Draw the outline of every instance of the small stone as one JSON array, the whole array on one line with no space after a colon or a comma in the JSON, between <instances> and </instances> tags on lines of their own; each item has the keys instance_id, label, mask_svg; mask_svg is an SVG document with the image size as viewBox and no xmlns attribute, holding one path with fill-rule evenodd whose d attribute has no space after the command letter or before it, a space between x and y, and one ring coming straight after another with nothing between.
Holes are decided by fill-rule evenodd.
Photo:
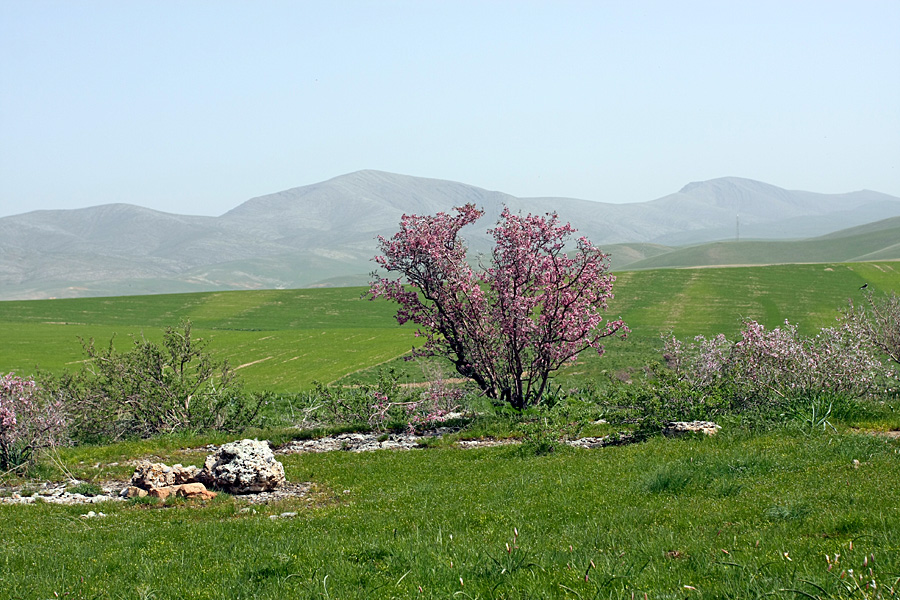
<instances>
[{"instance_id":1,"label":"small stone","mask_svg":"<svg viewBox=\"0 0 900 600\"><path fill-rule=\"evenodd\" d=\"M854 469L858 469L860 466L860 461L857 459L853 459L852 461L852 465Z\"/></svg>"},{"instance_id":2,"label":"small stone","mask_svg":"<svg viewBox=\"0 0 900 600\"><path fill-rule=\"evenodd\" d=\"M148 491L142 488L135 486L127 486L123 491L123 495L127 498L139 498L148 496Z\"/></svg>"},{"instance_id":3,"label":"small stone","mask_svg":"<svg viewBox=\"0 0 900 600\"><path fill-rule=\"evenodd\" d=\"M206 489L204 485L200 483L190 483L178 485L154 488L148 492L148 496L158 498L164 501L168 498L173 496L191 499L208 500L214 498L217 494Z\"/></svg>"},{"instance_id":4,"label":"small stone","mask_svg":"<svg viewBox=\"0 0 900 600\"><path fill-rule=\"evenodd\" d=\"M281 519L282 518L291 518L296 517L298 513L296 512L284 512L280 514Z\"/></svg>"},{"instance_id":5,"label":"small stone","mask_svg":"<svg viewBox=\"0 0 900 600\"><path fill-rule=\"evenodd\" d=\"M153 498L157 498L164 501L169 497L173 495L175 491L173 486L164 486L160 487L156 487L150 490L147 494L148 496Z\"/></svg>"},{"instance_id":6,"label":"small stone","mask_svg":"<svg viewBox=\"0 0 900 600\"><path fill-rule=\"evenodd\" d=\"M189 499L208 500L215 498L218 495L214 492L210 491L201 483L189 483L176 486L176 496Z\"/></svg>"}]
</instances>

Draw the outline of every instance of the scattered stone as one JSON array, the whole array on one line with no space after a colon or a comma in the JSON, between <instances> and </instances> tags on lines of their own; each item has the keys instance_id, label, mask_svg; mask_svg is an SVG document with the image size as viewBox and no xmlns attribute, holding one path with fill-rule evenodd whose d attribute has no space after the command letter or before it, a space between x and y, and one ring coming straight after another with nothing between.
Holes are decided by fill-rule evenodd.
<instances>
[{"instance_id":1,"label":"scattered stone","mask_svg":"<svg viewBox=\"0 0 900 600\"><path fill-rule=\"evenodd\" d=\"M482 448L509 445L519 443L520 440L512 438L501 439L485 438L487 439L465 440L460 440L456 442L457 446L468 449L475 448Z\"/></svg>"},{"instance_id":2,"label":"scattered stone","mask_svg":"<svg viewBox=\"0 0 900 600\"><path fill-rule=\"evenodd\" d=\"M110 501L121 501L125 499L120 496L121 483L114 482L101 484L101 493L91 496L68 492L66 488L68 484L44 482L43 483L2 489L4 493L0 494L0 504L33 504L37 502L66 505L87 504L93 504Z\"/></svg>"},{"instance_id":3,"label":"scattered stone","mask_svg":"<svg viewBox=\"0 0 900 600\"><path fill-rule=\"evenodd\" d=\"M311 440L299 440L290 442L277 450L277 454L316 453L334 451L362 452L387 449L394 450L407 450L419 446L422 437L411 434L395 434L353 433L345 433Z\"/></svg>"},{"instance_id":4,"label":"scattered stone","mask_svg":"<svg viewBox=\"0 0 900 600\"><path fill-rule=\"evenodd\" d=\"M266 504L270 502L292 499L296 499L307 495L311 487L310 482L303 482L299 483L286 483L273 490L266 492L236 496L236 499L251 504Z\"/></svg>"},{"instance_id":5,"label":"scattered stone","mask_svg":"<svg viewBox=\"0 0 900 600\"><path fill-rule=\"evenodd\" d=\"M718 424L708 421L692 421L688 422L680 421L668 423L663 430L663 434L670 437L676 437L692 433L700 433L708 436L716 434L720 428Z\"/></svg>"},{"instance_id":6,"label":"scattered stone","mask_svg":"<svg viewBox=\"0 0 900 600\"><path fill-rule=\"evenodd\" d=\"M0 489L0 504L31 504L38 502L61 504L88 504L151 496L163 498L177 496L207 500L217 495L207 487L215 487L237 495L242 502L258 504L306 496L312 486L308 483L288 484L285 479L283 465L277 461L268 443L255 440L240 440L220 447L209 445L194 451L212 451L202 470L194 466L185 467L179 464L169 466L144 459L123 463L135 465L135 473L123 489L123 482L107 482L101 485L102 493L90 497L68 492L65 486L76 484L32 483L27 485ZM454 428L442 428L420 436L409 434L376 434L348 433L311 440L293 441L278 449L278 454L310 452L344 451L359 452L385 449L406 450L422 446L422 439L456 432ZM706 421L670 422L662 432L669 437L690 433L716 434L720 427L715 423ZM600 437L588 437L566 442L573 447L595 448L635 442L636 438L627 432ZM519 443L516 439L459 440L456 445L462 448L487 447ZM852 460L853 468L860 468L859 460ZM247 507L239 512L253 512Z\"/></svg>"},{"instance_id":7,"label":"scattered stone","mask_svg":"<svg viewBox=\"0 0 900 600\"><path fill-rule=\"evenodd\" d=\"M209 486L221 489L233 494L242 494L257 493L272 490L285 483L284 466L277 461L267 442L255 440L246 439L222 445L213 455L207 457L204 466L197 477L198 481Z\"/></svg>"},{"instance_id":8,"label":"scattered stone","mask_svg":"<svg viewBox=\"0 0 900 600\"><path fill-rule=\"evenodd\" d=\"M853 459L852 462L852 467L855 469L859 469L860 465L860 461L857 459Z\"/></svg>"},{"instance_id":9,"label":"scattered stone","mask_svg":"<svg viewBox=\"0 0 900 600\"><path fill-rule=\"evenodd\" d=\"M296 512L284 512L278 515L271 515L270 514L269 519L274 520L281 518L291 518L296 517L298 513Z\"/></svg>"},{"instance_id":10,"label":"scattered stone","mask_svg":"<svg viewBox=\"0 0 900 600\"><path fill-rule=\"evenodd\" d=\"M629 433L622 433L620 434L612 434L600 437L586 437L566 441L569 446L589 449L600 448L608 446L621 445L634 442L636 437Z\"/></svg>"},{"instance_id":11,"label":"scattered stone","mask_svg":"<svg viewBox=\"0 0 900 600\"><path fill-rule=\"evenodd\" d=\"M80 518L88 519L91 518L101 518L106 516L106 514L102 512L88 511L90 512L80 515Z\"/></svg>"}]
</instances>

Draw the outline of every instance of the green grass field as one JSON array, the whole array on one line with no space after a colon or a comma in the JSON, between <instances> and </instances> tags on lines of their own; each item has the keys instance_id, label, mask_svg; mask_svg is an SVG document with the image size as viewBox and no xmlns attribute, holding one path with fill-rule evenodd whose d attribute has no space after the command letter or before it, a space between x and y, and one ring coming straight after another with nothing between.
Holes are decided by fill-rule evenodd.
<instances>
[{"instance_id":1,"label":"green grass field","mask_svg":"<svg viewBox=\"0 0 900 600\"><path fill-rule=\"evenodd\" d=\"M896 397L870 401L845 423L834 416L835 429L793 421L752 429L738 416L724 417L720 434L710 438L651 438L641 443L590 450L561 449L539 456L525 445L463 450L445 440L412 452L330 453L281 456L289 481L311 483L309 496L252 507L224 493L208 503L57 505L0 506L0 600L33 598L148 599L295 598L622 599L804 598L842 600L898 597L900 589L900 442L860 430L893 428L898 421ZM361 288L192 294L0 303L0 371L77 368L81 355L78 336L126 343L129 333L158 338L161 329L189 317L216 355L227 357L253 390L296 391L353 374L370 375L377 364L400 365L396 358L413 344L412 328L395 325L391 304L361 300ZM875 293L900 289L900 262L621 272L609 316L625 318L634 332L627 341L610 341L608 357L581 359L560 378L586 384L607 369L626 369L653 360L659 332L672 329L678 336L737 332L741 318L755 318L772 327L789 318L808 333L828 324L865 281ZM201 466L206 455L184 449L233 439L219 432L65 448L31 472L34 479L128 480L136 458ZM514 418L500 415L473 423L469 436L521 433ZM279 426L244 434L279 442L309 434ZM81 519L88 510L103 511L104 517ZM590 423L606 432L619 425ZM271 519L288 511L296 516Z\"/></svg>"},{"instance_id":2,"label":"green grass field","mask_svg":"<svg viewBox=\"0 0 900 600\"><path fill-rule=\"evenodd\" d=\"M208 505L178 504L165 507L106 503L98 506L0 506L0 598L275 598L441 598L500 599L551 598L888 598L900 588L900 446L861 434L828 435L781 432L750 436L732 429L712 439L656 439L638 445L528 457L514 447L473 450L442 448L405 452L307 454L283 457L289 480L315 482L314 497L239 511L245 505L223 494ZM184 458L159 448L154 453L170 463ZM90 508L108 516L89 520L78 518ZM287 510L299 513L294 518L269 519ZM116 456L114 447L105 450L106 460Z\"/></svg>"},{"instance_id":3,"label":"green grass field","mask_svg":"<svg viewBox=\"0 0 900 600\"><path fill-rule=\"evenodd\" d=\"M158 339L163 328L191 318L197 334L210 340L211 350L237 368L249 389L281 392L308 389L313 381L331 382L401 356L415 344L412 327L399 327L393 319L393 308L388 302L362 300L363 287L325 289L249 291L58 300L0 302L0 327L4 342L0 348L0 370L30 375L37 367L52 372L76 368L83 357L79 337L105 344L115 335L119 349L125 348L130 334ZM861 299L858 287L867 281L874 292L900 289L900 262L886 262L730 268L674 269L620 272L608 316L624 318L633 331L630 340L609 342L607 357L600 361L586 356L583 361L590 373L609 365L645 364L652 356L660 332L671 330L678 336L737 332L742 318L754 318L772 328L789 319L807 333L830 324L849 298ZM416 367L393 362L417 377Z\"/></svg>"}]
</instances>

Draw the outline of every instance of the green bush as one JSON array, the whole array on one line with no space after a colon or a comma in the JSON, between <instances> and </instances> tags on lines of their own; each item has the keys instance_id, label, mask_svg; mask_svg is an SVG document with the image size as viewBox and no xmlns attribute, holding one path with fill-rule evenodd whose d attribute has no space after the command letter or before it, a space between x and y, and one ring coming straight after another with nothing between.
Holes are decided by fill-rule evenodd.
<instances>
[{"instance_id":1,"label":"green bush","mask_svg":"<svg viewBox=\"0 0 900 600\"><path fill-rule=\"evenodd\" d=\"M254 424L267 395L245 395L236 375L226 362L218 362L207 351L207 341L192 336L190 321L182 321L178 328L169 327L164 332L161 346L142 337L133 337L133 346L128 352L117 352L111 339L109 347L98 349L92 340L83 343L86 360L81 372L46 378L45 385L65 405L70 421L70 435L77 441L92 442L130 437L144 437L181 431L240 431Z\"/></svg>"}]
</instances>

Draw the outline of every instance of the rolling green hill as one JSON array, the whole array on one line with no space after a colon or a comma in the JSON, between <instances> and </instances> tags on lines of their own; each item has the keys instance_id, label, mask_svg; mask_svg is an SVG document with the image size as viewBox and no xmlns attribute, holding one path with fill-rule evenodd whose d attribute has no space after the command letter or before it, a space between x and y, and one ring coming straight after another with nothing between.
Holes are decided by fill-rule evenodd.
<instances>
[{"instance_id":1,"label":"rolling green hill","mask_svg":"<svg viewBox=\"0 0 900 600\"><path fill-rule=\"evenodd\" d=\"M393 359L410 350L415 340L413 327L396 325L393 306L387 302L362 300L363 288L333 288L325 289L248 291L78 299L0 302L0 327L4 342L0 347L0 372L34 373L36 367L53 372L78 368L82 355L79 338L93 338L102 345L115 335L117 348L125 350L129 334L158 339L162 329L184 318L192 319L197 334L210 340L212 350L236 367L250 389L293 391L309 387L314 380L329 382ZM628 341L610 341L608 357L598 361L585 356L584 363L611 364L617 355L646 357L656 344L660 332L671 330L679 336L737 332L741 318L753 318L771 327L790 319L808 333L830 324L849 298L861 298L859 286L866 282L874 292L900 290L900 262L870 262L864 263L785 265L753 267L630 271L619 273L608 316L624 318L633 331Z\"/></svg>"},{"instance_id":2,"label":"rolling green hill","mask_svg":"<svg viewBox=\"0 0 900 600\"><path fill-rule=\"evenodd\" d=\"M650 255L644 259L624 263L628 269L647 269L707 266L748 265L867 261L874 260L900 260L900 218L893 218L837 232L825 236L796 241L723 241L674 249L664 254Z\"/></svg>"}]
</instances>

